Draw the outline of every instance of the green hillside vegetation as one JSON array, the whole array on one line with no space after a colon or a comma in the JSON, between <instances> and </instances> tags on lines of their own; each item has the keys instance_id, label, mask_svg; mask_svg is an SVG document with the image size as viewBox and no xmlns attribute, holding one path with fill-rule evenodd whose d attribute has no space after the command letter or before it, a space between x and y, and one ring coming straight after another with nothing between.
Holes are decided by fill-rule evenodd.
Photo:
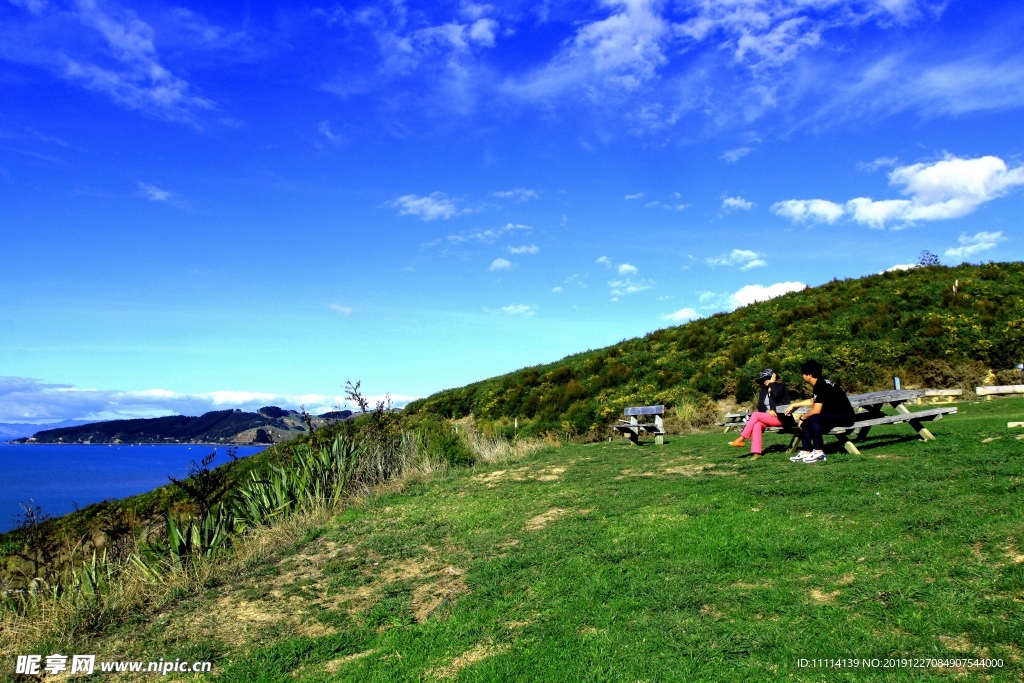
<instances>
[{"instance_id":1,"label":"green hillside vegetation","mask_svg":"<svg viewBox=\"0 0 1024 683\"><path fill-rule=\"evenodd\" d=\"M834 282L663 330L605 348L579 353L553 363L530 367L462 387L443 391L409 405L407 411L459 418L472 414L478 423L511 436L517 420L520 435L558 431L569 435L598 438L605 434L604 427L627 406L658 404L700 413L709 421L708 400L731 399L741 403L753 399L753 379L764 366L776 368L798 396L802 390L798 368L803 358L817 358L851 393L891 387L893 375L901 376L904 386L943 388L961 386L968 389L989 382L1019 383L1011 369L1024 358L1024 263L992 263L984 265L935 266Z\"/></svg>"}]
</instances>

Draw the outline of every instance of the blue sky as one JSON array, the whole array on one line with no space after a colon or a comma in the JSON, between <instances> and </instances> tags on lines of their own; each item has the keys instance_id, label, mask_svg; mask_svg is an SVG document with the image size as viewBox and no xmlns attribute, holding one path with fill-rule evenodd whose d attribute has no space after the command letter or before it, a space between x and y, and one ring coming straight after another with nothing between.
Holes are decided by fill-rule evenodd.
<instances>
[{"instance_id":1,"label":"blue sky","mask_svg":"<svg viewBox=\"0 0 1024 683\"><path fill-rule=\"evenodd\" d=\"M1 0L0 28L0 421L19 422L161 414L273 403L316 408L339 404L345 379L361 379L366 393L406 399L606 344L794 289L913 263L925 248L947 263L1024 259L1019 227L1024 208L1024 49L1024 9L1017 3L908 0L779 0L547 2L209 3Z\"/></svg>"}]
</instances>

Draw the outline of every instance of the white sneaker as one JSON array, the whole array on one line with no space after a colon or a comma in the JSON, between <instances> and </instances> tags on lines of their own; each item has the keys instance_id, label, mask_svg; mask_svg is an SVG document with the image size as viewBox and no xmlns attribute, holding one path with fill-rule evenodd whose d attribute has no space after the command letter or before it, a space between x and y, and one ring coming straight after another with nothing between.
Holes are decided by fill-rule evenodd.
<instances>
[{"instance_id":1,"label":"white sneaker","mask_svg":"<svg viewBox=\"0 0 1024 683\"><path fill-rule=\"evenodd\" d=\"M789 458L790 461L795 462L803 461L803 460L811 455L811 452L802 450L795 455Z\"/></svg>"},{"instance_id":2,"label":"white sneaker","mask_svg":"<svg viewBox=\"0 0 1024 683\"><path fill-rule=\"evenodd\" d=\"M808 454L808 456L801 461L806 464L810 464L816 462L822 462L826 461L826 457L822 450L815 449Z\"/></svg>"}]
</instances>

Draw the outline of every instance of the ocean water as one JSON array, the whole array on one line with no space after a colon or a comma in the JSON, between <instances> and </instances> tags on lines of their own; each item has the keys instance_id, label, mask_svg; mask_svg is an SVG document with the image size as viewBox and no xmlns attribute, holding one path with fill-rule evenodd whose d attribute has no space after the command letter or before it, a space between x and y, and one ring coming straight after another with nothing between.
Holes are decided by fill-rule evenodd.
<instances>
[{"instance_id":1,"label":"ocean water","mask_svg":"<svg viewBox=\"0 0 1024 683\"><path fill-rule=\"evenodd\" d=\"M0 533L18 526L16 518L22 511L19 503L32 499L45 513L56 517L73 511L75 504L81 507L108 499L117 499L149 491L169 483L168 477L185 478L190 461L198 462L215 450L218 454L215 464L226 461L228 447L190 444L152 445L101 445L0 444ZM244 457L264 450L262 446L237 447L237 456Z\"/></svg>"}]
</instances>

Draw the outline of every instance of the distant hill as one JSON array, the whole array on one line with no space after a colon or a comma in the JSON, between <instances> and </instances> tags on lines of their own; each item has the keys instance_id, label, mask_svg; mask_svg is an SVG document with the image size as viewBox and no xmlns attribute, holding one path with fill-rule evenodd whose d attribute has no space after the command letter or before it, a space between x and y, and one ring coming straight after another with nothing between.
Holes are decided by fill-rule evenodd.
<instances>
[{"instance_id":1,"label":"distant hill","mask_svg":"<svg viewBox=\"0 0 1024 683\"><path fill-rule=\"evenodd\" d=\"M43 430L77 426L90 423L90 420L65 420L60 422L41 424L9 423L0 423L0 442L22 438L31 436L37 432Z\"/></svg>"},{"instance_id":2,"label":"distant hill","mask_svg":"<svg viewBox=\"0 0 1024 683\"><path fill-rule=\"evenodd\" d=\"M902 377L904 386L972 387L985 382L1017 383L1020 375L1011 369L1024 358L1024 262L947 267L933 266L832 282L615 344L438 393L407 405L407 412L458 418L469 415L509 432L515 419L521 433L565 430L583 433L611 422L626 406L652 404L679 406L688 401L726 400L749 401L754 393L753 379L764 366L776 369L793 390L804 391L798 369L803 358L817 358L851 392L890 387L894 374Z\"/></svg>"},{"instance_id":3,"label":"distant hill","mask_svg":"<svg viewBox=\"0 0 1024 683\"><path fill-rule=\"evenodd\" d=\"M37 443L201 443L246 444L273 443L289 439L308 431L297 411L281 409L275 406L267 406L254 413L235 410L212 411L197 417L185 416L174 416L107 421L35 432L34 437L19 441ZM324 418L314 418L314 426L323 424Z\"/></svg>"}]
</instances>

